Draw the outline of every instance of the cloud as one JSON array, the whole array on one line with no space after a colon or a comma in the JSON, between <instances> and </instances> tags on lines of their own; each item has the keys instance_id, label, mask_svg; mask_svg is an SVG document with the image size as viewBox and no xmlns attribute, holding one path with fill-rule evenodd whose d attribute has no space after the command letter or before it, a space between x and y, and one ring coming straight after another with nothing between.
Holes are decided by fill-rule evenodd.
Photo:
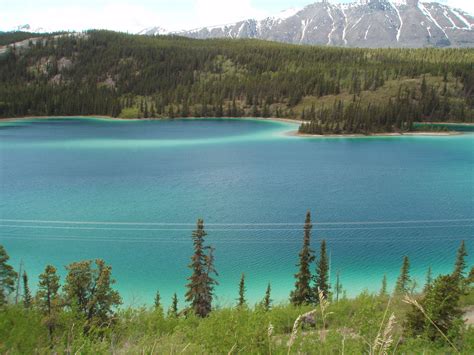
<instances>
[{"instance_id":1,"label":"cloud","mask_svg":"<svg viewBox=\"0 0 474 355\"><path fill-rule=\"evenodd\" d=\"M175 0L174 4L166 0L155 0L119 1L105 0L73 2L61 2L54 0L47 0L42 5L26 0L19 0L20 4L8 6L0 14L0 29L10 30L15 28L19 25L30 24L33 29L42 28L48 31L63 30L109 29L119 31L137 32L147 27L158 26L171 30L189 29L204 26L230 23L249 18L262 17L266 13L255 6L252 0Z\"/></svg>"},{"instance_id":2,"label":"cloud","mask_svg":"<svg viewBox=\"0 0 474 355\"><path fill-rule=\"evenodd\" d=\"M31 8L15 14L15 16L7 16L7 21L3 21L2 25L11 29L22 24L30 24L32 28L43 28L48 31L63 30L84 30L93 28L108 29L119 31L127 31L134 32L143 28L145 24L152 24L159 23L161 19L154 13L149 11L144 6L125 3L108 2L103 4L93 5L69 5L65 4L61 5L42 8Z\"/></svg>"},{"instance_id":3,"label":"cloud","mask_svg":"<svg viewBox=\"0 0 474 355\"><path fill-rule=\"evenodd\" d=\"M471 15L474 15L474 1L470 0L448 0L444 2L446 3L446 4L452 7L461 9Z\"/></svg>"},{"instance_id":4,"label":"cloud","mask_svg":"<svg viewBox=\"0 0 474 355\"><path fill-rule=\"evenodd\" d=\"M241 0L237 1L233 0L195 0L194 9L196 17L195 21L196 27L214 25L227 24L251 18L263 18L267 13L253 5L252 0Z\"/></svg>"}]
</instances>

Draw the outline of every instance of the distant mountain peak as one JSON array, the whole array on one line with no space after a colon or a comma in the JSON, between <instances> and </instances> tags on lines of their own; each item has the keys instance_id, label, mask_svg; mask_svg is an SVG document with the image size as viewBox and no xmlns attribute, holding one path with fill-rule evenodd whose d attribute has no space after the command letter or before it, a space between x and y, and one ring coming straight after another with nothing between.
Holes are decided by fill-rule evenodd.
<instances>
[{"instance_id":1,"label":"distant mountain peak","mask_svg":"<svg viewBox=\"0 0 474 355\"><path fill-rule=\"evenodd\" d=\"M355 47L474 47L474 17L459 9L455 9L436 2L422 2L418 0L358 0L352 3L338 4L323 0L300 8L292 8L263 19L249 19L230 24L206 27L174 33L193 38L252 38L297 44L328 45Z\"/></svg>"},{"instance_id":2,"label":"distant mountain peak","mask_svg":"<svg viewBox=\"0 0 474 355\"><path fill-rule=\"evenodd\" d=\"M41 27L33 29L30 24L24 24L22 25L18 25L15 30L17 31L28 32L34 33L45 32L45 29Z\"/></svg>"},{"instance_id":3,"label":"distant mountain peak","mask_svg":"<svg viewBox=\"0 0 474 355\"><path fill-rule=\"evenodd\" d=\"M138 32L137 34L144 35L164 35L169 33L169 31L159 26L156 26L152 27L146 28Z\"/></svg>"}]
</instances>

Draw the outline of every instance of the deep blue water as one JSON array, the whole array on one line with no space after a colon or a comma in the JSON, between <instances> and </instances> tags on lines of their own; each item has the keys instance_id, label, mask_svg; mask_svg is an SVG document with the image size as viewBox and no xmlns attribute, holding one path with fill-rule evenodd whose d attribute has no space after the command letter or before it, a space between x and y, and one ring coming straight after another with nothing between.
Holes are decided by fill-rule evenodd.
<instances>
[{"instance_id":1,"label":"deep blue water","mask_svg":"<svg viewBox=\"0 0 474 355\"><path fill-rule=\"evenodd\" d=\"M435 273L451 272L457 246L464 238L470 251L469 263L474 264L474 134L446 137L301 138L285 134L298 127L292 124L244 120L113 121L96 119L43 119L0 123L0 243L4 244L17 268L21 259L33 282L48 262L54 264L64 273L64 265L84 258L102 258L112 265L118 288L128 304L152 303L154 293L158 288L166 302L175 291L182 297L188 273L187 265L192 252L191 231L197 218L204 218L208 233L208 241L215 246L220 285L217 289L219 304L229 304L235 301L240 273L246 273L249 299L256 301L263 297L267 282L271 282L275 301L285 301L292 287L305 213L311 209L314 223L313 248L318 249L321 238L327 239L331 257L331 278L339 271L343 286L351 296L365 289L378 290L384 272L392 285L398 275L403 255L410 256L413 277L422 285L426 269L431 265Z\"/></svg>"}]
</instances>

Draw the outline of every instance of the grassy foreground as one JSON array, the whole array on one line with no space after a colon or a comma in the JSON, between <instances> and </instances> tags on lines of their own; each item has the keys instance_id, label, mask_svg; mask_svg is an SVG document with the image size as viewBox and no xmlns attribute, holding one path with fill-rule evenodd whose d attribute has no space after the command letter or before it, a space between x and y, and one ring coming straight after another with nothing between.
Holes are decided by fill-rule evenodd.
<instances>
[{"instance_id":1,"label":"grassy foreground","mask_svg":"<svg viewBox=\"0 0 474 355\"><path fill-rule=\"evenodd\" d=\"M92 329L86 334L84 330L86 324L71 313L62 313L61 326L57 329L53 347L50 347L47 330L42 321L42 315L33 309L26 310L20 305L7 307L0 316L0 352L11 354L31 354L35 353L102 354L110 353L123 354L169 354L240 353L279 354L294 353L341 354L384 353L380 346L376 346L376 338L385 335L391 339L387 347L389 353L412 353L436 354L456 353L450 345L443 341L433 342L420 338L405 337L403 326L410 307L397 298L363 293L353 299L344 299L332 303L324 310L326 327L325 331L320 307L310 306L276 305L269 312L258 306L251 309L247 307L217 309L204 319L191 315L181 316L166 315L161 308L149 308L123 309L118 312L109 327ZM463 354L474 354L474 327L466 327L454 345ZM303 326L299 329L290 348L289 343L295 321L298 316L316 308L314 326ZM390 326L389 317L393 312L395 321ZM472 302L474 294L471 289L470 298ZM468 296L463 300L469 303Z\"/></svg>"},{"instance_id":2,"label":"grassy foreground","mask_svg":"<svg viewBox=\"0 0 474 355\"><path fill-rule=\"evenodd\" d=\"M271 285L269 284L262 301L252 307L246 300L245 274L242 274L238 289L236 306L221 308L212 305L217 274L214 265L213 248L205 243L204 221L200 218L192 235L194 250L189 267L192 272L188 279L185 305L180 304L175 293L170 309L163 310L159 291L152 307L119 307L123 300L113 287L112 268L101 259L76 262L66 266L67 275L62 282L54 266L48 265L39 277L38 290L34 297L30 292L28 275L24 270L17 273L9 263L9 257L4 247L0 244L0 354L176 354L303 354L474 354L474 333L473 320L466 321L467 310L474 311L474 268L466 263L467 250L464 241L460 243L452 273L433 278L429 268L423 289L411 278L409 258L405 256L394 290L390 292L384 275L379 293L364 292L351 300L346 297L338 278L335 285L330 285L328 275L329 267L325 240L321 241L318 257L311 248L311 216L308 210L305 221L303 244L299 254L298 271L295 275L295 287L290 294L290 303L274 304L271 299Z\"/></svg>"}]
</instances>

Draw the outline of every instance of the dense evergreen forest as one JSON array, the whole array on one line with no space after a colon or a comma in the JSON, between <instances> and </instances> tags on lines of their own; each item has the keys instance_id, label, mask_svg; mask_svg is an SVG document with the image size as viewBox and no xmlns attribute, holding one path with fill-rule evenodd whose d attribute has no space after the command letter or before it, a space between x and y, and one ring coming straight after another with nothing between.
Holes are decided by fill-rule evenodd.
<instances>
[{"instance_id":1,"label":"dense evergreen forest","mask_svg":"<svg viewBox=\"0 0 474 355\"><path fill-rule=\"evenodd\" d=\"M55 34L37 33L36 33L21 31L6 32L0 31L0 46L3 46L14 43L33 38L36 38L46 36L54 35ZM58 34L60 33L55 33Z\"/></svg>"},{"instance_id":2,"label":"dense evergreen forest","mask_svg":"<svg viewBox=\"0 0 474 355\"><path fill-rule=\"evenodd\" d=\"M300 130L306 133L366 133L411 130L413 121L437 121L474 122L474 50L467 49L354 49L299 46L253 40L197 40L172 36L142 36L104 31L90 31L79 34L48 35L39 40L32 40L27 48L11 46L0 58L0 117L16 117L32 115L106 115L125 118L174 117L198 116L203 117L285 117L305 120ZM5 33L0 35L0 43L12 42L14 38L24 39L24 35Z\"/></svg>"},{"instance_id":3,"label":"dense evergreen forest","mask_svg":"<svg viewBox=\"0 0 474 355\"><path fill-rule=\"evenodd\" d=\"M312 249L312 223L309 211L306 216L301 250L295 257L296 264L295 285L289 296L290 303L274 303L269 283L260 302L252 306L246 298L246 278L252 275L242 275L236 287L236 304L223 308L215 305L215 286L218 282L218 274L214 267L214 248L206 243L206 232L203 220L198 220L190 241L193 245L184 305L175 292L166 313L158 289L152 307L120 308L122 301L120 294L115 290L111 267L101 259L76 262L66 266L66 275L62 281L56 266L47 265L39 277L35 296L30 289L31 280L25 269L18 272L11 266L6 249L0 245L0 352L11 354L89 353L94 354L181 353L198 354L221 353L290 354L336 354L457 353L472 354L474 350L474 327L464 321L466 309L474 309L474 266L470 270L465 257L469 254L463 241L459 246L452 271L448 274L434 277L429 267L424 285L420 285L410 276L410 261L407 256L403 257L400 272L393 290L388 289L386 277L382 276L380 291L372 294L365 292L352 299L347 298L341 281L344 277L337 273L335 283L331 283L329 276L329 258L325 239L321 240L318 254Z\"/></svg>"}]
</instances>

